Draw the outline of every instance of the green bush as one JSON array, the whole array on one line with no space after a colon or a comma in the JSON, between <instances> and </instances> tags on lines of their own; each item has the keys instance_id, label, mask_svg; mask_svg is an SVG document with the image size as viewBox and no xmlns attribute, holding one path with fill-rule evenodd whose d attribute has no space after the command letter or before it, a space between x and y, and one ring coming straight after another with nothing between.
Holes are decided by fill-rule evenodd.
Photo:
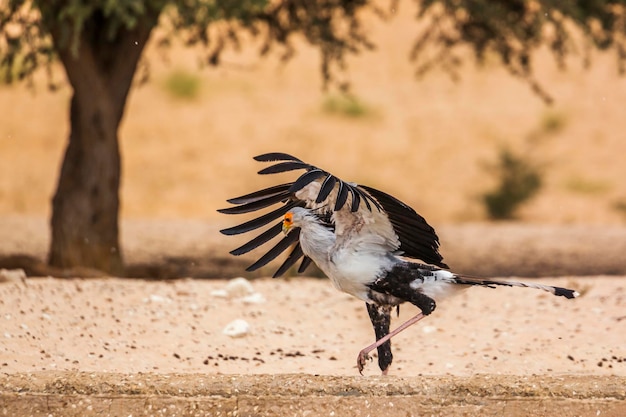
<instances>
[{"instance_id":1,"label":"green bush","mask_svg":"<svg viewBox=\"0 0 626 417\"><path fill-rule=\"evenodd\" d=\"M533 164L523 157L515 154L507 148L500 151L497 163L490 167L492 172L498 177L498 184L495 189L482 195L482 199L487 210L488 216L492 219L501 220L514 218L515 211L525 202L533 197L540 189L542 185L542 179L538 168Z\"/></svg>"},{"instance_id":2,"label":"green bush","mask_svg":"<svg viewBox=\"0 0 626 417\"><path fill-rule=\"evenodd\" d=\"M565 115L559 112L552 111L548 111L542 115L540 124L542 132L549 134L553 133L557 133L564 129L567 123Z\"/></svg>"},{"instance_id":3,"label":"green bush","mask_svg":"<svg viewBox=\"0 0 626 417\"><path fill-rule=\"evenodd\" d=\"M615 210L620 214L624 216L624 219L626 219L626 199L622 199L614 202L612 206L613 206L614 211Z\"/></svg>"},{"instance_id":4,"label":"green bush","mask_svg":"<svg viewBox=\"0 0 626 417\"><path fill-rule=\"evenodd\" d=\"M331 95L326 97L322 105L322 109L325 113L339 115L354 118L364 117L371 113L371 109L356 97L345 95Z\"/></svg>"},{"instance_id":5,"label":"green bush","mask_svg":"<svg viewBox=\"0 0 626 417\"><path fill-rule=\"evenodd\" d=\"M165 89L169 94L178 99L192 100L198 97L200 93L201 81L199 77L194 74L181 70L175 70L168 75L165 81Z\"/></svg>"},{"instance_id":6,"label":"green bush","mask_svg":"<svg viewBox=\"0 0 626 417\"><path fill-rule=\"evenodd\" d=\"M565 185L567 189L573 192L590 195L601 194L608 192L612 186L610 184L604 181L598 180L594 180L581 178L576 176L571 178L566 181Z\"/></svg>"}]
</instances>

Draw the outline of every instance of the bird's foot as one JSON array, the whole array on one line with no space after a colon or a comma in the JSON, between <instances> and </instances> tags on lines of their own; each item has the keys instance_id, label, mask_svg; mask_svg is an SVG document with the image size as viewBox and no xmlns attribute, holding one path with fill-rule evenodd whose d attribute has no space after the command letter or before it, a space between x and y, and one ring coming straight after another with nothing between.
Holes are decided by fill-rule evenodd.
<instances>
[{"instance_id":1,"label":"bird's foot","mask_svg":"<svg viewBox=\"0 0 626 417\"><path fill-rule=\"evenodd\" d=\"M372 359L365 350L363 350L359 352L357 359L357 370L358 368L360 374L362 375L362 372L368 360L372 361Z\"/></svg>"}]
</instances>

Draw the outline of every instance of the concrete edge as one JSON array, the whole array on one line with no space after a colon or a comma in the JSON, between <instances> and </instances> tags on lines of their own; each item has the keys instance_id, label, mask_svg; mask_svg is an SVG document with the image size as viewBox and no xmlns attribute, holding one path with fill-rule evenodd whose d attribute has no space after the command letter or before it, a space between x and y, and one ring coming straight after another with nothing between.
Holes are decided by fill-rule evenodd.
<instances>
[{"instance_id":1,"label":"concrete edge","mask_svg":"<svg viewBox=\"0 0 626 417\"><path fill-rule=\"evenodd\" d=\"M256 375L157 374L90 373L85 372L45 372L0 375L0 415L62 415L75 416L110 415L172 415L259 416L282 415L306 416L423 415L479 415L626 416L626 377L615 376L570 375L552 376L478 375L467 377L441 376L424 376L409 378L387 377L343 377L296 374Z\"/></svg>"}]
</instances>

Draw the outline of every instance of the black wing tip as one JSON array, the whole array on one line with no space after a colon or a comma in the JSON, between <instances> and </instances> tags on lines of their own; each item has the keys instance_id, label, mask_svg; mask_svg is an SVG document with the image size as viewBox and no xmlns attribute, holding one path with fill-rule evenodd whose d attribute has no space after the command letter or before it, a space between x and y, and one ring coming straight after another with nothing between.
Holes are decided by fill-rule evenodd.
<instances>
[{"instance_id":1,"label":"black wing tip","mask_svg":"<svg viewBox=\"0 0 626 417\"><path fill-rule=\"evenodd\" d=\"M280 173L302 169L309 169L310 165L300 161L287 161L285 162L280 162L260 170L258 173L259 175L263 175Z\"/></svg>"},{"instance_id":2,"label":"black wing tip","mask_svg":"<svg viewBox=\"0 0 626 417\"><path fill-rule=\"evenodd\" d=\"M236 225L233 229L233 227L225 229L221 229L219 232L224 235L229 236L237 235L238 234L243 233L238 231L237 232Z\"/></svg>"},{"instance_id":3,"label":"black wing tip","mask_svg":"<svg viewBox=\"0 0 626 417\"><path fill-rule=\"evenodd\" d=\"M261 162L284 161L290 161L303 162L299 159L289 154L280 152L270 152L272 153L267 153L259 155L253 157L254 160Z\"/></svg>"},{"instance_id":4,"label":"black wing tip","mask_svg":"<svg viewBox=\"0 0 626 417\"><path fill-rule=\"evenodd\" d=\"M562 296L568 299L572 299L577 297L580 295L577 291L565 288L559 287L554 287L554 295L558 296Z\"/></svg>"}]
</instances>

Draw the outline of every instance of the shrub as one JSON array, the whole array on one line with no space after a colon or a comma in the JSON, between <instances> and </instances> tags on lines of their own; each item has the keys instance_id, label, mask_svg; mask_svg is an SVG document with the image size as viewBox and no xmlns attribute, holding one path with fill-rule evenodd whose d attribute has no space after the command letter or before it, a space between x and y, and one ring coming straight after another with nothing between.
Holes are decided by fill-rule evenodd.
<instances>
[{"instance_id":1,"label":"shrub","mask_svg":"<svg viewBox=\"0 0 626 417\"><path fill-rule=\"evenodd\" d=\"M613 206L614 211L615 210L620 214L624 216L624 219L626 219L626 199L622 199L614 202L612 206Z\"/></svg>"},{"instance_id":2,"label":"shrub","mask_svg":"<svg viewBox=\"0 0 626 417\"><path fill-rule=\"evenodd\" d=\"M522 156L514 154L511 150L505 148L500 151L497 163L489 168L498 176L498 184L494 190L484 193L482 199L487 209L488 215L491 219L501 220L514 218L515 211L525 202L533 197L540 189L542 185L542 179L538 168Z\"/></svg>"},{"instance_id":3,"label":"shrub","mask_svg":"<svg viewBox=\"0 0 626 417\"><path fill-rule=\"evenodd\" d=\"M168 75L165 81L165 88L167 92L175 98L191 100L197 98L200 92L201 81L199 77L191 73L181 70L175 70Z\"/></svg>"},{"instance_id":4,"label":"shrub","mask_svg":"<svg viewBox=\"0 0 626 417\"><path fill-rule=\"evenodd\" d=\"M326 97L322 105L322 108L325 113L357 118L366 116L371 113L371 109L359 99L355 97L346 95L331 95Z\"/></svg>"},{"instance_id":5,"label":"shrub","mask_svg":"<svg viewBox=\"0 0 626 417\"><path fill-rule=\"evenodd\" d=\"M549 111L542 114L540 125L543 132L548 134L553 133L557 133L561 131L565 126L567 124L566 117L561 113L553 111Z\"/></svg>"}]
</instances>

